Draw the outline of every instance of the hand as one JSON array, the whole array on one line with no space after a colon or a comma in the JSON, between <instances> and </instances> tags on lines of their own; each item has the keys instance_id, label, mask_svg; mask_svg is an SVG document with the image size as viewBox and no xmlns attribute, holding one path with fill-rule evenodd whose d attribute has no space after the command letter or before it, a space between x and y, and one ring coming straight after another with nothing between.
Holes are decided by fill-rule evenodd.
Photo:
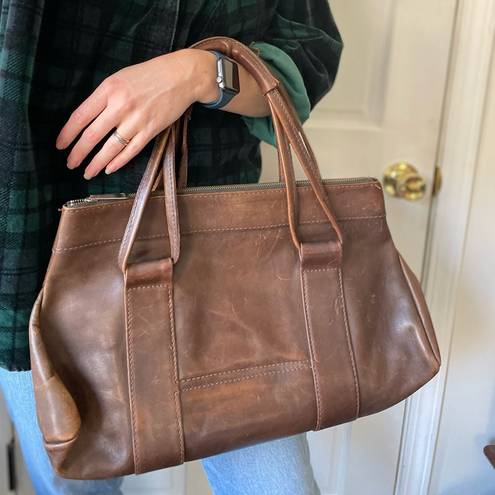
<instances>
[{"instance_id":1,"label":"hand","mask_svg":"<svg viewBox=\"0 0 495 495\"><path fill-rule=\"evenodd\" d=\"M177 120L191 104L197 101L205 103L217 99L218 89L216 82L215 56L207 51L192 49L185 49L154 58L146 62L124 68L104 80L88 98L75 110L58 135L56 145L57 149L65 149L83 132L73 147L67 159L67 166L71 169L78 167L94 147L113 129L117 129L119 135L128 141L127 145L111 135L85 169L84 177L89 180L105 168L105 173L112 173L126 164L143 149L145 145L161 131Z\"/></svg>"}]
</instances>

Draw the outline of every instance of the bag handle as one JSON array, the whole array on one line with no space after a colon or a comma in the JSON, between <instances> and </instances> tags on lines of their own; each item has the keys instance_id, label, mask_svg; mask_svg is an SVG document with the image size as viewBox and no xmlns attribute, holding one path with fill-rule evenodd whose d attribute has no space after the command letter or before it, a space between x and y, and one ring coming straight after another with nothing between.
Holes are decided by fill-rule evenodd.
<instances>
[{"instance_id":1,"label":"bag handle","mask_svg":"<svg viewBox=\"0 0 495 495\"><path fill-rule=\"evenodd\" d=\"M299 118L287 94L279 81L257 55L249 48L235 39L224 37L211 37L196 43L191 48L220 51L244 66L253 76L267 98L270 105L273 117L278 116L290 144L294 150L316 196L337 237L339 244L343 242L342 232L338 224L327 196L320 174L315 155L302 128ZM292 160L281 160L284 166L284 178L291 177L295 183ZM288 168L292 168L291 173L287 176ZM299 243L295 245L299 250Z\"/></svg>"},{"instance_id":2,"label":"bag handle","mask_svg":"<svg viewBox=\"0 0 495 495\"><path fill-rule=\"evenodd\" d=\"M254 77L268 101L272 114L277 140L279 159L283 173L283 178L286 185L289 225L293 242L300 254L301 246L297 232L298 216L296 183L289 145L294 150L319 204L334 232L341 249L343 236L323 185L314 153L305 135L296 113L278 80L251 49L234 39L223 37L212 37L194 44L191 48L210 49L220 51L244 66ZM140 184L138 188L119 252L119 265L124 273L146 205L162 163L165 195L165 205L172 260L177 263L180 251L180 238L176 191L175 170L175 149L177 129L175 123L156 138L155 146Z\"/></svg>"}]
</instances>

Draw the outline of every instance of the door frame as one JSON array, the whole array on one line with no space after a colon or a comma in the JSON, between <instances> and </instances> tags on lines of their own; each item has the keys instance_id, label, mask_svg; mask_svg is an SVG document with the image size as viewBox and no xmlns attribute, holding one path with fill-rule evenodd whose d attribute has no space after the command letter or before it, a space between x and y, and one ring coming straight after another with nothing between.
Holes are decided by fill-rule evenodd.
<instances>
[{"instance_id":1,"label":"door frame","mask_svg":"<svg viewBox=\"0 0 495 495\"><path fill-rule=\"evenodd\" d=\"M422 283L434 323L442 358L442 364L439 374L416 394L407 399L395 491L394 495L428 495L449 366L451 342L454 328L455 307L468 224L472 192L483 125L495 36L495 2L491 0L458 0L447 83L446 94L438 152L437 163L443 173L443 183L437 197L433 199L428 230L425 260L422 273Z\"/></svg>"}]
</instances>

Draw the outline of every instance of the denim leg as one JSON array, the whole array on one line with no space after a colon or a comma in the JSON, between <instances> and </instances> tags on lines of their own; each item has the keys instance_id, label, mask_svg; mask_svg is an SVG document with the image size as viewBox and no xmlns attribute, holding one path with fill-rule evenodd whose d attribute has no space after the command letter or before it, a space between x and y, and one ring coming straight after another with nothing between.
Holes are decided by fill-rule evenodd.
<instances>
[{"instance_id":1,"label":"denim leg","mask_svg":"<svg viewBox=\"0 0 495 495\"><path fill-rule=\"evenodd\" d=\"M31 372L10 372L0 367L0 386L10 415L16 429L23 456L35 493L39 495L116 495L121 494L120 486L123 480L119 478L104 480L87 481L83 480L69 480L61 478L54 472L43 445L42 436L37 423Z\"/></svg>"},{"instance_id":2,"label":"denim leg","mask_svg":"<svg viewBox=\"0 0 495 495\"><path fill-rule=\"evenodd\" d=\"M214 495L319 495L320 491L315 481L310 461L309 450L305 434L301 434L244 448L203 459L202 463Z\"/></svg>"}]
</instances>

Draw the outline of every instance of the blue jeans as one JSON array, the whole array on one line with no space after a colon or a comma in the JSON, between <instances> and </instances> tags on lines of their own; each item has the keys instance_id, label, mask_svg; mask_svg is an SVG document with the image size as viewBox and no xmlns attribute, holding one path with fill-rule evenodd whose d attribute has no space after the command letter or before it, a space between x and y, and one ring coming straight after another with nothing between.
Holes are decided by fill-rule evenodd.
<instances>
[{"instance_id":1,"label":"blue jeans","mask_svg":"<svg viewBox=\"0 0 495 495\"><path fill-rule=\"evenodd\" d=\"M309 451L305 435L298 435L269 442L206 458L202 462L214 495L318 495L320 492L315 482L309 458ZM117 495L122 493L120 489L123 479L119 478L104 480L86 481L62 479L54 473L42 443L42 437L37 424L33 390L30 372L10 372L0 368L0 385L11 417L17 432L25 463L35 491L39 495Z\"/></svg>"}]
</instances>

